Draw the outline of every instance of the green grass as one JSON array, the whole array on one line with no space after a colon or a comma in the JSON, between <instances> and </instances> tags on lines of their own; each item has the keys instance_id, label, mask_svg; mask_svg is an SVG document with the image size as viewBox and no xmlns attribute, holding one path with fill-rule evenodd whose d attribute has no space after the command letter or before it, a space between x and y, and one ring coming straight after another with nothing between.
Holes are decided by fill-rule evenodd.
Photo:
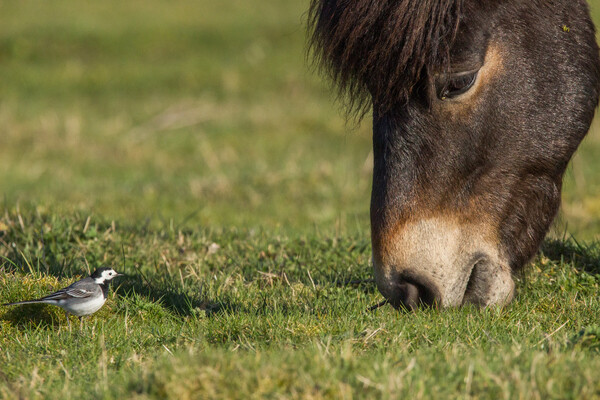
<instances>
[{"instance_id":1,"label":"green grass","mask_svg":"<svg viewBox=\"0 0 600 400\"><path fill-rule=\"evenodd\" d=\"M95 397L120 398L137 394L143 397L175 398L292 396L313 398L366 397L488 397L582 398L600 395L598 380L600 340L598 289L600 281L600 247L585 248L572 242L548 242L526 275L519 282L519 296L511 308L482 310L472 307L445 311L427 310L416 313L400 313L385 307L370 313L367 308L381 300L370 277L370 248L367 236L323 236L313 233L292 238L264 230L176 230L167 226L160 230L113 224L107 221L87 222L87 217L6 213L3 240L4 264L0 279L0 297L4 302L40 295L76 279L74 272L86 265L112 264L130 276L118 282L105 307L81 325L74 319L69 329L62 312L55 307L35 305L0 309L0 397L77 398L90 389Z\"/></svg>"},{"instance_id":2,"label":"green grass","mask_svg":"<svg viewBox=\"0 0 600 400\"><path fill-rule=\"evenodd\" d=\"M505 309L426 310L407 314L385 307L369 313L368 307L382 300L372 280L368 214L371 157L369 120L349 129L324 82L308 70L304 55L304 23L307 1L275 0L85 2L26 0L0 2L0 176L2 200L0 212L0 303L38 296L66 285L100 265L110 265L130 276L117 281L104 308L80 325L72 318L70 330L62 310L44 305L0 307L0 398L245 398L600 398L600 306L597 295L600 282L600 176L600 121L596 122L567 174L562 215L550 239L519 281L517 301Z\"/></svg>"},{"instance_id":3,"label":"green grass","mask_svg":"<svg viewBox=\"0 0 600 400\"><path fill-rule=\"evenodd\" d=\"M367 124L349 132L323 81L308 70L305 60L304 14L307 2L286 1L254 2L228 0L224 3L181 1L174 5L157 2L107 2L94 6L67 1L48 3L37 1L2 3L0 10L10 22L0 29L0 90L3 100L0 104L0 177L8 203L23 202L67 211L74 208L111 218L167 220L214 226L283 226L292 231L317 225L326 227L342 220L353 228L368 224L370 136Z\"/></svg>"}]
</instances>

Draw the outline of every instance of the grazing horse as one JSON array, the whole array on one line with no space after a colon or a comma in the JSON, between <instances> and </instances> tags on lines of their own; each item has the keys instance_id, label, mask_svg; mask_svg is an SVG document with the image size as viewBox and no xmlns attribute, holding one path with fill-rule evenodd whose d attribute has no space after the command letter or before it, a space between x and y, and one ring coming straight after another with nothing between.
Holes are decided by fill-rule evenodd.
<instances>
[{"instance_id":1,"label":"grazing horse","mask_svg":"<svg viewBox=\"0 0 600 400\"><path fill-rule=\"evenodd\" d=\"M572 155L591 126L600 91L600 62L593 24L585 0L312 0L309 16L310 46L319 66L328 73L350 110L362 115L372 110L374 167L371 203L371 219L374 275L379 290L392 306L412 309L423 304L450 307L469 303L483 306L508 304L515 294L513 276L535 255L560 206L562 177Z\"/></svg>"}]
</instances>

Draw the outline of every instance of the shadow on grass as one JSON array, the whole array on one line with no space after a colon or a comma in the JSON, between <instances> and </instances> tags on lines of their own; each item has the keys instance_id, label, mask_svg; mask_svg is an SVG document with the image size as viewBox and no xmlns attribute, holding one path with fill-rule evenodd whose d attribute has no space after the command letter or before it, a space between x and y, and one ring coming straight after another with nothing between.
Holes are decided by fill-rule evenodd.
<instances>
[{"instance_id":1,"label":"shadow on grass","mask_svg":"<svg viewBox=\"0 0 600 400\"><path fill-rule=\"evenodd\" d=\"M221 314L240 314L267 315L271 313L273 307L266 296L262 304L255 307L244 306L225 296L221 299L209 299L203 296L202 287L198 287L198 294L190 296L186 293L167 276L155 277L149 280L140 269L132 267L131 268L117 271L127 274L111 283L111 290L120 296L127 298L134 294L142 297L147 301L161 306L174 314L184 317L195 315L199 312L204 312L207 317L211 317ZM0 318L10 321L13 325L26 326L36 325L59 326L67 321L60 320L58 313L63 311L51 305L35 304L33 305L14 306L19 308L4 313ZM69 275L61 264L51 262L55 259L52 253L47 253L47 268L41 266L41 262L36 262L33 268L20 254L16 257L3 257L0 265L9 266L8 270L25 274L43 274L61 278ZM291 314L296 312L297 304L278 305L279 309ZM33 307L43 307L43 312L38 308L33 309ZM47 292L61 289L57 287ZM10 299L16 301L26 299ZM132 274L131 269L136 270ZM56 312L51 309L56 308Z\"/></svg>"},{"instance_id":2,"label":"shadow on grass","mask_svg":"<svg viewBox=\"0 0 600 400\"><path fill-rule=\"evenodd\" d=\"M14 223L15 228L0 230L0 247L4 248L0 256L0 269L36 276L53 276L60 279L76 276L83 277L87 275L86 264L91 271L104 265L97 252L91 251L82 255L80 250L85 243L98 235L96 225L92 235L92 227L86 232L72 227L84 226L82 220L74 222L69 220L55 219L45 220L41 217L31 214L20 226ZM111 289L123 296L134 292L150 301L158 304L177 315L186 316L196 313L198 309L206 309L208 314L213 314L219 310L230 309L233 305L223 305L217 301L207 302L203 297L202 288L198 287L197 293L179 286L170 276L153 276L151 280L123 254L123 264L115 267L119 272L128 275L111 284ZM149 218L145 223L141 223L131 231L144 235L148 233ZM43 319L30 322L48 322L52 319ZM120 227L120 231L127 232L130 227ZM89 263L86 255L92 257ZM82 266L82 258L86 263ZM26 299L11 299L15 301ZM46 230L44 223L49 226ZM59 286L53 290L60 290Z\"/></svg>"},{"instance_id":3,"label":"shadow on grass","mask_svg":"<svg viewBox=\"0 0 600 400\"><path fill-rule=\"evenodd\" d=\"M27 229L11 229L0 236L0 246L4 247L0 267L12 271L35 276L51 276L62 278L87 275L82 260L93 270L103 265L102 261L107 250L94 247L92 239L88 238L84 231L74 231L71 227L83 225L82 220L75 223L68 221L52 220L47 223L50 227L46 229L40 224L40 220L32 217L32 221L26 220L24 225ZM121 241L110 242L112 259L117 271L128 275L111 284L111 290L120 296L129 297L134 293L176 315L185 317L204 312L207 317L230 313L234 314L268 315L276 308L278 312L288 313L311 312L305 308L307 299L291 300L285 303L272 304L266 293L262 303L254 306L239 302L225 293L214 298L207 298L200 281L197 286L182 286L177 278L167 274L146 274L147 268L140 269L134 261L140 254L134 254L126 257L126 250L122 250L122 262L116 262L115 249L121 243L129 244L130 237L122 233ZM305 286L313 287L320 297L321 287L350 287L354 290L369 293L377 291L374 280L365 275L364 273L351 274L344 276L337 274L323 274L314 281L311 276L303 281ZM147 227L142 224L131 231L135 234L146 235ZM31 323L50 323L52 319L31 320ZM268 279L283 280L283 275L272 278L269 273ZM120 227L119 232L126 232L129 227ZM15 318L19 315L27 317L21 314L12 314ZM63 321L56 318L55 324ZM102 231L106 226L96 229ZM250 279L257 278L254 273ZM93 244L88 248L88 242Z\"/></svg>"},{"instance_id":4,"label":"shadow on grass","mask_svg":"<svg viewBox=\"0 0 600 400\"><path fill-rule=\"evenodd\" d=\"M600 274L600 249L597 243L592 243L586 244L577 242L574 238L562 240L550 239L545 240L541 247L541 253L553 261L558 263L562 262L572 264L578 270L593 274Z\"/></svg>"},{"instance_id":5,"label":"shadow on grass","mask_svg":"<svg viewBox=\"0 0 600 400\"><path fill-rule=\"evenodd\" d=\"M202 307L205 302L200 300L201 292L200 290L197 296L192 297L187 294L182 292L181 289L165 279L157 283L149 281L142 273L133 274L127 273L127 276L121 278L116 289L116 293L126 297L129 293L133 292L144 297L148 300L162 305L169 310L180 316L188 316L193 314L194 309Z\"/></svg>"},{"instance_id":6,"label":"shadow on grass","mask_svg":"<svg viewBox=\"0 0 600 400\"><path fill-rule=\"evenodd\" d=\"M26 305L4 306L7 308L6 312L1 315L0 319L11 323L11 325L21 329L30 328L33 326L40 328L46 328L54 330L58 330L63 325L69 325L65 315L62 311L58 312L52 309L54 306L43 304L28 304Z\"/></svg>"},{"instance_id":7,"label":"shadow on grass","mask_svg":"<svg viewBox=\"0 0 600 400\"><path fill-rule=\"evenodd\" d=\"M111 290L116 290L116 294L123 295L134 292L145 297L150 301L158 303L176 314L183 316L190 316L195 308L202 307L207 303L200 300L201 292L197 296L191 297L184 293L172 283L164 279L159 283L151 282L141 273L127 273L125 277L117 278L122 281L111 283ZM66 263L60 264L51 252L47 252L44 260L38 260L34 265L26 260L19 254L14 254L9 257L1 257L0 264L12 271L27 274L33 273L44 274L61 278L72 276L71 272L72 268L66 268ZM26 323L49 323L55 320L50 317L54 314L46 315L37 311L29 313L10 311L4 315L13 322L29 317L25 319ZM44 307L40 304L20 306L33 311L30 307ZM62 289L58 287L53 290ZM14 320L11 316L15 316Z\"/></svg>"}]
</instances>

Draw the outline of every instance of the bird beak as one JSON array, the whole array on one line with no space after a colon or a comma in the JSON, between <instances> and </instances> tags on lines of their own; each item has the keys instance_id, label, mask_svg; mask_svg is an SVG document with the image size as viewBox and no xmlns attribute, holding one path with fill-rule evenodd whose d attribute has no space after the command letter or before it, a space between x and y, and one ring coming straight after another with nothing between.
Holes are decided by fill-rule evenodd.
<instances>
[{"instance_id":1,"label":"bird beak","mask_svg":"<svg viewBox=\"0 0 600 400\"><path fill-rule=\"evenodd\" d=\"M125 274L119 273L118 272L116 276L118 277L121 276L128 276Z\"/></svg>"}]
</instances>

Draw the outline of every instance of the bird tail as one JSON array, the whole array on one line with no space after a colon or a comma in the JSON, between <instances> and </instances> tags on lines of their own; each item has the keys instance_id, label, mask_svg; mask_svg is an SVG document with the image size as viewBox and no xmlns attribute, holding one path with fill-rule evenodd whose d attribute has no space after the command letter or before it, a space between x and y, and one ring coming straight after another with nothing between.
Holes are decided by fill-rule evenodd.
<instances>
[{"instance_id":1,"label":"bird tail","mask_svg":"<svg viewBox=\"0 0 600 400\"><path fill-rule=\"evenodd\" d=\"M25 300L27 301L22 301L10 303L1 304L4 306L20 305L25 304L43 303L45 301L37 300Z\"/></svg>"}]
</instances>

